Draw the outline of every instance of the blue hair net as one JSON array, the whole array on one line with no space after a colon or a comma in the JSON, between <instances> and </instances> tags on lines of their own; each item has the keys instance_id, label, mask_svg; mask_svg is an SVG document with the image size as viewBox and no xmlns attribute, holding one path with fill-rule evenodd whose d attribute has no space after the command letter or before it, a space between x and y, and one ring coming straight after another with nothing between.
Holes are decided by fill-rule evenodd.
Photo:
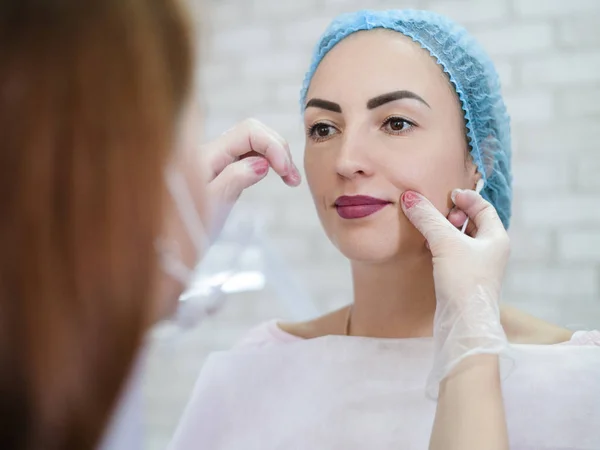
<instances>
[{"instance_id":1,"label":"blue hair net","mask_svg":"<svg viewBox=\"0 0 600 450\"><path fill-rule=\"evenodd\" d=\"M504 225L508 229L511 213L512 191L510 121L501 94L499 77L491 60L475 40L466 30L447 18L430 11L401 10L377 11L364 10L338 16L329 26L317 44L309 71L306 75L301 93L301 106L304 111L307 92L313 75L324 56L339 42L354 32L382 28L396 31L409 37L430 53L448 76L460 100L464 115L471 155L485 183L481 194L495 207Z\"/></svg>"}]
</instances>

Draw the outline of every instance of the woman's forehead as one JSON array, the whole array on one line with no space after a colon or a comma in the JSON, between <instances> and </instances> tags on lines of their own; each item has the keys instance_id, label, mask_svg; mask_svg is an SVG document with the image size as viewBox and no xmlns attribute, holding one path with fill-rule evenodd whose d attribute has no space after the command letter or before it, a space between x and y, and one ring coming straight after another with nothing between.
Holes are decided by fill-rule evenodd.
<instances>
[{"instance_id":1,"label":"woman's forehead","mask_svg":"<svg viewBox=\"0 0 600 450\"><path fill-rule=\"evenodd\" d=\"M441 69L429 54L410 38L392 30L376 29L367 31L361 31L350 35L330 50L320 63L311 81L307 98L332 96L341 97L348 101L352 98L371 98L382 93L397 90L408 90L416 92L423 96L440 96L439 90L447 91L448 83Z\"/></svg>"}]
</instances>

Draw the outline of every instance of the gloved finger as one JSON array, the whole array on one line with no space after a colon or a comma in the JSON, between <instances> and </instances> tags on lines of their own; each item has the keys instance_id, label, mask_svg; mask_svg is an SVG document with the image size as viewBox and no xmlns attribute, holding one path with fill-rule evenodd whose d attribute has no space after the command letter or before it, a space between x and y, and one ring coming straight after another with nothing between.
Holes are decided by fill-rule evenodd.
<instances>
[{"instance_id":1,"label":"gloved finger","mask_svg":"<svg viewBox=\"0 0 600 450\"><path fill-rule=\"evenodd\" d=\"M263 128L267 132L273 135L281 144L285 149L290 161L292 166L290 172L290 177L283 177L284 181L288 184L293 185L299 184L301 180L301 176L299 171L293 160L290 149L289 144L278 132L259 121L255 121L257 125ZM290 180L287 179L290 178Z\"/></svg>"},{"instance_id":2,"label":"gloved finger","mask_svg":"<svg viewBox=\"0 0 600 450\"><path fill-rule=\"evenodd\" d=\"M448 219L457 229L462 231L462 227L467 219L467 215L461 210L456 207L454 207L448 215ZM477 230L476 225L475 227L474 221L469 220L467 227L464 233L469 236L473 236Z\"/></svg>"},{"instance_id":3,"label":"gloved finger","mask_svg":"<svg viewBox=\"0 0 600 450\"><path fill-rule=\"evenodd\" d=\"M467 218L467 215L461 210L455 207L450 211L450 212L447 217L447 218L456 228L460 229L463 225Z\"/></svg>"},{"instance_id":4,"label":"gloved finger","mask_svg":"<svg viewBox=\"0 0 600 450\"><path fill-rule=\"evenodd\" d=\"M259 126L260 127L266 132L270 134L284 146L288 152L289 155L290 153L289 145L288 143L278 132L261 122L257 120L254 120L255 125Z\"/></svg>"},{"instance_id":5,"label":"gloved finger","mask_svg":"<svg viewBox=\"0 0 600 450\"><path fill-rule=\"evenodd\" d=\"M218 175L229 165L250 152L255 152L265 157L269 164L282 179L288 184L294 186L300 184L301 176L292 161L288 146L284 145L272 132L266 130L264 125L253 119L248 119L230 130L212 142L204 146L204 150L207 155L209 166L212 172L211 180Z\"/></svg>"},{"instance_id":6,"label":"gloved finger","mask_svg":"<svg viewBox=\"0 0 600 450\"><path fill-rule=\"evenodd\" d=\"M209 194L208 198L214 203L218 205L232 205L239 197L245 189L255 184L266 176L269 170L269 163L266 158L259 156L252 156L235 162L228 165L208 185Z\"/></svg>"},{"instance_id":7,"label":"gloved finger","mask_svg":"<svg viewBox=\"0 0 600 450\"><path fill-rule=\"evenodd\" d=\"M401 201L402 207L405 214L411 223L418 229L428 242L430 247L434 252L435 247L442 241L451 236L460 236L460 232L423 196L413 191L406 191L402 194Z\"/></svg>"},{"instance_id":8,"label":"gloved finger","mask_svg":"<svg viewBox=\"0 0 600 450\"><path fill-rule=\"evenodd\" d=\"M506 233L504 227L494 207L476 192L471 190L465 190L455 189L452 194L453 201L458 208L464 211L477 228L476 236L486 236Z\"/></svg>"}]
</instances>

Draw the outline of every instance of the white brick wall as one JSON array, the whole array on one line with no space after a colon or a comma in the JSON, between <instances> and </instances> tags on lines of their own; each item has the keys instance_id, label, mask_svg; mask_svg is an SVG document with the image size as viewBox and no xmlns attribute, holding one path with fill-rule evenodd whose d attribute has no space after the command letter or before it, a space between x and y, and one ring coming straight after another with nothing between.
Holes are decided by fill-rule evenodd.
<instances>
[{"instance_id":1,"label":"white brick wall","mask_svg":"<svg viewBox=\"0 0 600 450\"><path fill-rule=\"evenodd\" d=\"M567 2L563 0L514 0L512 3L517 16L541 18L560 18L571 15L575 15L598 14L598 4L596 0L571 0Z\"/></svg>"},{"instance_id":2,"label":"white brick wall","mask_svg":"<svg viewBox=\"0 0 600 450\"><path fill-rule=\"evenodd\" d=\"M523 83L527 86L551 85L562 86L567 86L582 83L595 83L600 82L600 71L597 70L600 65L600 50L596 49L586 50L568 51L562 52L548 56L534 56L523 63L522 71Z\"/></svg>"},{"instance_id":3,"label":"white brick wall","mask_svg":"<svg viewBox=\"0 0 600 450\"><path fill-rule=\"evenodd\" d=\"M583 117L596 115L600 114L600 87L589 86L583 87L576 87L562 88L557 94L558 102L558 109L562 114L566 114L570 117Z\"/></svg>"},{"instance_id":4,"label":"white brick wall","mask_svg":"<svg viewBox=\"0 0 600 450\"><path fill-rule=\"evenodd\" d=\"M566 18L559 25L559 32L558 36L560 44L566 48L579 48L584 47L597 49L600 44L600 35L597 31L599 16L597 13L593 13L589 16L584 17Z\"/></svg>"},{"instance_id":5,"label":"white brick wall","mask_svg":"<svg viewBox=\"0 0 600 450\"><path fill-rule=\"evenodd\" d=\"M528 55L546 51L552 48L553 42L553 28L551 24L543 21L539 21L536 23L524 23L526 24L515 23L507 26L507 24L499 25L493 28L486 27L483 31L479 31L473 32L475 36L492 57L498 56L515 55Z\"/></svg>"},{"instance_id":6,"label":"white brick wall","mask_svg":"<svg viewBox=\"0 0 600 450\"><path fill-rule=\"evenodd\" d=\"M546 123L555 116L555 99L553 93L548 91L531 89L521 89L521 91L505 95L505 102L508 108L511 112L511 118L513 122L523 123L538 122Z\"/></svg>"},{"instance_id":7,"label":"white brick wall","mask_svg":"<svg viewBox=\"0 0 600 450\"><path fill-rule=\"evenodd\" d=\"M511 232L513 251L505 288L505 299L545 318L574 327L600 326L600 0L212 0L196 13L211 14L202 20L211 31L203 46L202 70L198 77L203 86L207 136L212 138L247 116L259 117L289 139L297 163L302 165L303 135L297 97L314 43L327 24L336 14L363 8L430 8L457 20L477 36L496 62L505 91L506 101L513 120L515 206ZM273 289L237 299L222 315L190 334L176 349L152 348L146 380L147 400L148 448L162 450L174 428L204 358L210 350L227 348L248 326L286 311ZM348 265L322 234L306 185L291 191L272 175L265 182L243 196L241 205L272 212L265 217L274 245L324 311L348 302L350 293Z\"/></svg>"},{"instance_id":8,"label":"white brick wall","mask_svg":"<svg viewBox=\"0 0 600 450\"><path fill-rule=\"evenodd\" d=\"M428 8L459 22L465 26L475 26L488 25L491 23L495 23L507 25L507 21L510 17L510 2L506 1L476 1L466 2L463 0L443 0L437 1L429 2Z\"/></svg>"},{"instance_id":9,"label":"white brick wall","mask_svg":"<svg viewBox=\"0 0 600 450\"><path fill-rule=\"evenodd\" d=\"M576 182L576 186L579 192L596 191L600 191L600 178L598 174L600 170L600 157L597 153L593 155L589 155L588 160L584 161L577 161Z\"/></svg>"},{"instance_id":10,"label":"white brick wall","mask_svg":"<svg viewBox=\"0 0 600 450\"><path fill-rule=\"evenodd\" d=\"M592 194L565 194L554 192L540 194L524 193L519 200L520 209L514 212L521 215L523 222L527 225L542 230L556 230L561 232L563 228L578 227L584 225L600 228L600 193Z\"/></svg>"},{"instance_id":11,"label":"white brick wall","mask_svg":"<svg viewBox=\"0 0 600 450\"><path fill-rule=\"evenodd\" d=\"M591 230L581 230L565 231L559 235L558 248L560 259L566 262L573 262L584 263L592 266L600 260L600 228L596 228Z\"/></svg>"}]
</instances>

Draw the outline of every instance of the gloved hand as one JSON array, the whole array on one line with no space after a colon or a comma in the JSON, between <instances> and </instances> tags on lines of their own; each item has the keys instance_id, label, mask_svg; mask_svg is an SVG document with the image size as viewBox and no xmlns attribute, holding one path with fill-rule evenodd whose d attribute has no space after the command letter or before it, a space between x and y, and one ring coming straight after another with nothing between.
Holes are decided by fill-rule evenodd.
<instances>
[{"instance_id":1,"label":"gloved hand","mask_svg":"<svg viewBox=\"0 0 600 450\"><path fill-rule=\"evenodd\" d=\"M276 132L255 119L248 119L226 132L220 137L202 147L200 152L204 159L203 163L209 168L207 197L211 208L211 233L218 233L229 213L231 208L245 189L263 180L271 167L288 186L298 186L301 181L301 175L293 162L288 143Z\"/></svg>"},{"instance_id":2,"label":"gloved hand","mask_svg":"<svg viewBox=\"0 0 600 450\"><path fill-rule=\"evenodd\" d=\"M167 174L167 184L170 194L163 234L157 245L162 268L170 276L162 283L160 299L170 299L159 303L158 318L170 316L177 304L176 300L193 275L193 270L206 251L212 240L221 230L232 208L244 190L264 179L271 167L287 185L296 186L301 183L301 176L293 162L287 142L278 134L255 119L249 119L237 125L213 141L203 146L198 145L198 126L200 118L196 110L190 110L183 125L177 148Z\"/></svg>"},{"instance_id":3,"label":"gloved hand","mask_svg":"<svg viewBox=\"0 0 600 450\"><path fill-rule=\"evenodd\" d=\"M424 197L412 191L405 192L402 196L402 206L407 217L426 239L433 258L433 272L437 304L433 327L434 343L434 365L427 383L427 394L436 399L440 382L466 357L477 354L502 354L507 346L507 339L500 322L499 302L502 282L509 253L509 238L494 208L475 191L455 190L452 195L456 207L464 212L473 224L467 234L463 234Z\"/></svg>"},{"instance_id":4,"label":"gloved hand","mask_svg":"<svg viewBox=\"0 0 600 450\"><path fill-rule=\"evenodd\" d=\"M177 223L182 219L186 222L187 240L180 232L168 233L177 237L173 240L180 243L180 253L189 248L188 255L182 255L182 260L188 265L195 263L206 248L204 244L208 237L213 237L220 232L232 208L244 190L265 178L271 168L290 186L298 186L301 181L301 176L292 159L288 143L276 132L255 119L247 119L224 133L219 138L199 147L197 130L200 117L197 110L191 110L182 128L183 132L169 175L172 179L168 181L172 196L176 198L177 208L172 215ZM188 246L190 237L194 246ZM177 224L171 227L168 223L167 228L176 228Z\"/></svg>"}]
</instances>

